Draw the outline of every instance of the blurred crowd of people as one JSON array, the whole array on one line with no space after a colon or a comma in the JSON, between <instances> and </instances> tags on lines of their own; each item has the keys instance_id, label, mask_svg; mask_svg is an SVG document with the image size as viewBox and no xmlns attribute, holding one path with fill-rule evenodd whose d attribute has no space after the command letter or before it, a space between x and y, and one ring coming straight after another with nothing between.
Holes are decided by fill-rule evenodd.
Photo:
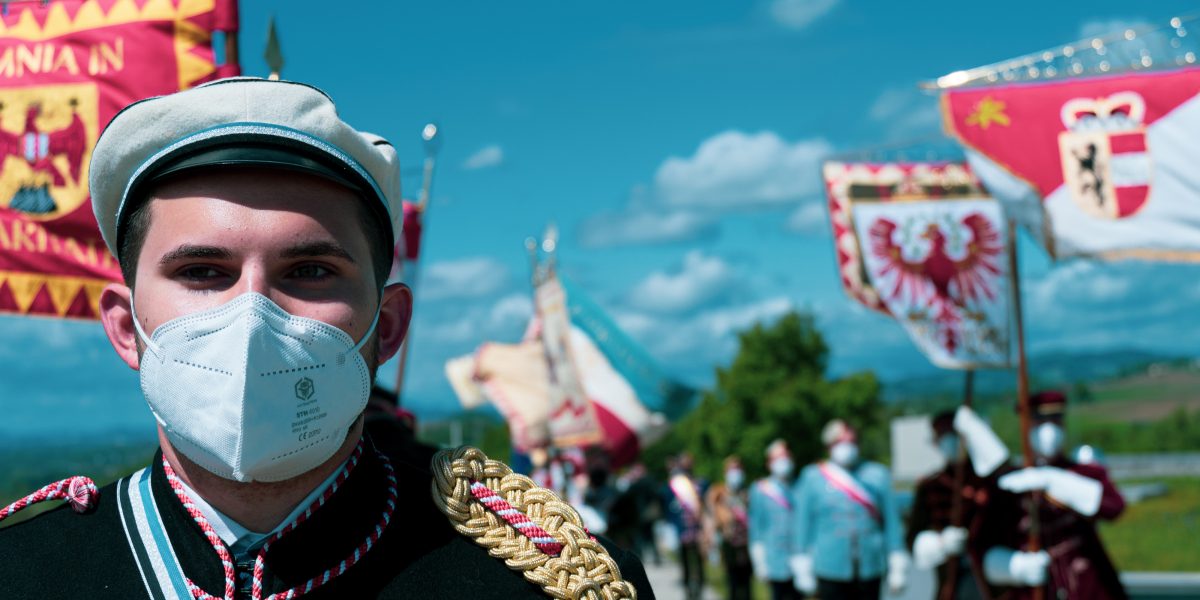
<instances>
[{"instance_id":1,"label":"blurred crowd of people","mask_svg":"<svg viewBox=\"0 0 1200 600\"><path fill-rule=\"evenodd\" d=\"M565 453L536 472L546 486L561 488L562 476L578 482L572 502L580 507L589 528L640 554L645 561L660 563L660 544L677 552L686 598L701 598L705 585L705 563L719 563L729 599L750 599L753 578L762 579L775 600L816 596L822 599L865 598L873 600L905 590L912 566L937 572L936 598L974 598L1120 599L1126 596L1096 532L1095 520L1117 518L1125 503L1100 464L1074 462L1064 454L1065 395L1047 391L1032 396L1029 443L1033 466L1013 467L1008 450L984 420L967 408L940 413L932 418L933 441L946 465L918 482L907 510L902 511L887 466L860 457L856 430L840 418L827 423L821 434L827 456L798 470L786 442L777 439L764 450L768 476L748 482L742 456L724 458L721 480L711 483L693 474L693 457L686 452L668 460L666 481L658 481L639 463L613 479L603 466L588 466L587 457Z\"/></svg>"}]
</instances>

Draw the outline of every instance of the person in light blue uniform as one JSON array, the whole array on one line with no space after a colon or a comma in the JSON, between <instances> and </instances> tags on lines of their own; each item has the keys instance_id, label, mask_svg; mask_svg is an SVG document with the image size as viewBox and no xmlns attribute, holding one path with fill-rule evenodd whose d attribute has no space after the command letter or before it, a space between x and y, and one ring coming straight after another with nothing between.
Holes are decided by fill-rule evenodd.
<instances>
[{"instance_id":1,"label":"person in light blue uniform","mask_svg":"<svg viewBox=\"0 0 1200 600\"><path fill-rule=\"evenodd\" d=\"M859 460L855 431L840 420L833 420L823 429L822 439L829 451L829 460L805 466L793 489L794 504L790 566L796 589L806 594L816 591L822 600L853 599L878 600L882 581L885 576L891 593L901 593L906 583L908 563L902 537L903 529L893 497L889 470L881 464Z\"/></svg>"},{"instance_id":2,"label":"person in light blue uniform","mask_svg":"<svg viewBox=\"0 0 1200 600\"><path fill-rule=\"evenodd\" d=\"M759 480L751 487L749 497L749 535L752 567L755 575L769 584L773 600L799 599L791 582L792 576L789 566L789 558L792 554L790 529L792 520L792 502L790 488L793 463L790 451L784 440L776 440L766 449L768 468L771 475Z\"/></svg>"}]
</instances>

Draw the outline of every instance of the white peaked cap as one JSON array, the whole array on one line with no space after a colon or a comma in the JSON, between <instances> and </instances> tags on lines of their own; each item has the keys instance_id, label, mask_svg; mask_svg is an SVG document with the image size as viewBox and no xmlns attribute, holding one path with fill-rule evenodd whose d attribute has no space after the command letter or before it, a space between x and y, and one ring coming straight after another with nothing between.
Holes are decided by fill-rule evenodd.
<instances>
[{"instance_id":1,"label":"white peaked cap","mask_svg":"<svg viewBox=\"0 0 1200 600\"><path fill-rule=\"evenodd\" d=\"M118 257L122 226L135 206L144 200L146 184L188 169L227 166L260 166L307 172L327 178L357 190L395 241L402 216L399 165L395 149L383 138L356 130L341 119L331 98L322 91L306 84L245 77L218 80L178 93L146 99L129 105L115 116L98 139L91 160L89 181L94 213L109 251Z\"/></svg>"}]
</instances>

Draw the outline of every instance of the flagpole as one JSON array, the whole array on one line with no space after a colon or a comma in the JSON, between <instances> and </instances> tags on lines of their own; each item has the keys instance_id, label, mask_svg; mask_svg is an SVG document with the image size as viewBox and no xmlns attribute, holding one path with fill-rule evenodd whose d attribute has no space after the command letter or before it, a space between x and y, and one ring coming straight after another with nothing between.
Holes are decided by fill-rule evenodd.
<instances>
[{"instance_id":1,"label":"flagpole","mask_svg":"<svg viewBox=\"0 0 1200 600\"><path fill-rule=\"evenodd\" d=\"M422 186L416 209L422 224L417 236L423 236L425 229L425 219L427 215L430 201L437 154L441 144L438 126L434 123L429 123L424 126L421 133L424 144L425 156L423 170ZM412 325L411 320L409 327L401 347L397 370L396 392L399 404L402 397L403 385L412 331ZM419 251L413 261L411 275L405 272L405 279L415 284L419 271L421 253ZM399 245L404 243L402 229L400 237L396 241ZM420 248L420 237L416 247Z\"/></svg>"},{"instance_id":2,"label":"flagpole","mask_svg":"<svg viewBox=\"0 0 1200 600\"><path fill-rule=\"evenodd\" d=\"M1030 441L1031 421L1031 410L1029 394L1028 366L1025 346L1022 303L1016 230L1015 223L1009 220L1008 227L1009 256L1014 300L1014 316L1016 331L1018 358L1018 401L1020 421L1020 434L1024 467L1034 466L1034 456ZM1028 510L1030 518L1029 552L1038 552L1041 548L1039 515L1041 500L1041 492L1033 492L1031 504ZM1042 600L1044 593L1043 587L1039 586L1033 589L1034 600Z\"/></svg>"},{"instance_id":3,"label":"flagpole","mask_svg":"<svg viewBox=\"0 0 1200 600\"><path fill-rule=\"evenodd\" d=\"M955 527L963 527L963 490L965 478L966 460L965 446L960 437L957 454L958 459L955 468L950 524ZM961 561L956 554L950 558L947 564L947 583L939 594L939 600L953 600L957 588L958 568ZM974 368L968 368L964 374L963 406L971 409L973 402L974 380Z\"/></svg>"}]
</instances>

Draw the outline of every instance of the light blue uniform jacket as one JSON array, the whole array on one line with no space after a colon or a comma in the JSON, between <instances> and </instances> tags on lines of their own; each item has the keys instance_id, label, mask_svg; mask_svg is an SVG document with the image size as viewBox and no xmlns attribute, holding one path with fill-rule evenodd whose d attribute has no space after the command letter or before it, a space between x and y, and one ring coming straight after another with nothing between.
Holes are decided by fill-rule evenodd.
<instances>
[{"instance_id":1,"label":"light blue uniform jacket","mask_svg":"<svg viewBox=\"0 0 1200 600\"><path fill-rule=\"evenodd\" d=\"M792 510L766 494L761 487L765 485L774 485L778 493L790 506L794 506L787 483L780 483L768 478L757 481L751 488L749 496L749 537L751 545L762 544L766 552L766 579L777 581L790 580L792 576L788 563L789 556L792 554L790 529L792 521Z\"/></svg>"},{"instance_id":2,"label":"light blue uniform jacket","mask_svg":"<svg viewBox=\"0 0 1200 600\"><path fill-rule=\"evenodd\" d=\"M882 464L861 461L857 466L847 470L870 495L879 511L879 517L873 516L867 508L852 500L844 492L830 484L815 464L806 466L793 489L794 510L791 530L794 553L811 555L815 575L819 578L837 581L880 578L886 573L888 553L903 550L902 527L891 488L890 472Z\"/></svg>"}]
</instances>

